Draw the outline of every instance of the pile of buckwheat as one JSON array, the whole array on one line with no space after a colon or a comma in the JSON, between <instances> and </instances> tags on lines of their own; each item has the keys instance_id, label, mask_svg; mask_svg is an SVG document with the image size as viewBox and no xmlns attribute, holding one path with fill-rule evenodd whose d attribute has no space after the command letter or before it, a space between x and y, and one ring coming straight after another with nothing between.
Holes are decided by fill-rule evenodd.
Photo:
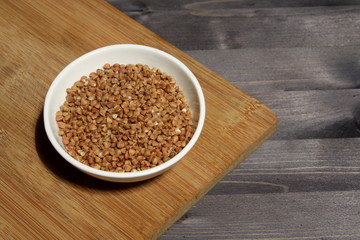
<instances>
[{"instance_id":1,"label":"pile of buckwheat","mask_svg":"<svg viewBox=\"0 0 360 240\"><path fill-rule=\"evenodd\" d=\"M71 87L67 89L67 99L56 114L56 119L64 147L70 155L82 163L97 169L114 172L132 172L144 170L164 163L181 151L192 137L195 129L193 124L192 115L185 98L173 78L155 68L150 68L146 65L139 64L133 65L105 64L103 68L91 73L88 77L84 76Z\"/></svg>"}]
</instances>

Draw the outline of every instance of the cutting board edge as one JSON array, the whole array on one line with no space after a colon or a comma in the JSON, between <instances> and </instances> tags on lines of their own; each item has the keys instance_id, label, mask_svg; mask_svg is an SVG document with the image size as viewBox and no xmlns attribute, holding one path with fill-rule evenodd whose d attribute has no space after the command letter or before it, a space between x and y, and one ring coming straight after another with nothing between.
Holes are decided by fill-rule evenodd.
<instances>
[{"instance_id":1,"label":"cutting board edge","mask_svg":"<svg viewBox=\"0 0 360 240\"><path fill-rule=\"evenodd\" d=\"M168 219L161 228L157 229L149 239L153 240L157 239L164 233L177 221L192 207L201 199L219 182L230 172L234 169L240 164L259 147L275 133L278 127L278 121L277 117L274 112L264 105L262 106L271 113L274 118L274 122L264 133L258 140L253 142L251 146L245 151L240 154L230 165L215 178L210 182L189 201L183 206L179 209L173 217Z\"/></svg>"}]
</instances>

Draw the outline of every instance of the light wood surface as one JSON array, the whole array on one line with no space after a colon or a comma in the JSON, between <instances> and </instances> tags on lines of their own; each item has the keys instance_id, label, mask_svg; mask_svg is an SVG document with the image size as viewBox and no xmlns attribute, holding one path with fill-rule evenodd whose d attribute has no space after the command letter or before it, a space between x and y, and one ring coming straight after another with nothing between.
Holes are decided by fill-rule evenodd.
<instances>
[{"instance_id":1,"label":"light wood surface","mask_svg":"<svg viewBox=\"0 0 360 240\"><path fill-rule=\"evenodd\" d=\"M360 0L333 1L321 0L316 1L302 0L283 1L279 0L240 1L206 0L174 0L164 1L148 0L138 1L108 0L112 4L226 79L263 103L275 112L279 119L279 127L275 134L218 184L159 239L267 239L360 240L360 178L360 154L359 150L360 124L360 78L359 63L360 49L359 44Z\"/></svg>"},{"instance_id":2,"label":"light wood surface","mask_svg":"<svg viewBox=\"0 0 360 240\"><path fill-rule=\"evenodd\" d=\"M18 1L2 1L0 11L0 72L1 76L0 93L1 104L0 127L0 238L5 239L145 239L158 237L221 179L275 131L278 121L271 110L195 60L131 19L104 1L44 1L20 0ZM152 180L130 184L109 183L92 178L71 167L51 146L45 134L42 117L42 108L47 89L59 71L74 59L89 51L102 46L120 43L132 43L148 45L170 53L185 63L198 78L204 91L207 107L207 115L203 132L195 147L185 158L170 171Z\"/></svg>"}]
</instances>

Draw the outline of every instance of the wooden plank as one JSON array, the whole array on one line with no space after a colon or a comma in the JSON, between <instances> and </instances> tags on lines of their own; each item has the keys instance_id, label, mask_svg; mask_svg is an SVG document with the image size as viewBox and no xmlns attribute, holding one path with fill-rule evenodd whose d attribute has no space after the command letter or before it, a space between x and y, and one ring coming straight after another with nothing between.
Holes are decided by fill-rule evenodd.
<instances>
[{"instance_id":1,"label":"wooden plank","mask_svg":"<svg viewBox=\"0 0 360 240\"><path fill-rule=\"evenodd\" d=\"M301 193L253 194L219 195L207 195L194 207L175 225L166 232L159 240L172 239L276 239L351 239L355 240L360 238L360 221L358 216L360 212L360 205L358 200L360 196L360 191L351 191L347 192L323 192Z\"/></svg>"},{"instance_id":2,"label":"wooden plank","mask_svg":"<svg viewBox=\"0 0 360 240\"><path fill-rule=\"evenodd\" d=\"M170 1L166 4L153 1L142 1L142 4L132 4L133 7L138 6L140 11L129 11L129 15L182 50L228 49L245 48L288 48L301 47L350 46L359 45L360 40L358 31L354 31L357 27L357 23L360 19L360 7L356 1L342 3L338 2L327 8L330 2L293 1L286 3L263 1L259 4L242 4L243 1L216 1L186 2ZM127 4L118 3L114 1L109 1L120 9ZM168 9L177 9L174 12Z\"/></svg>"},{"instance_id":3,"label":"wooden plank","mask_svg":"<svg viewBox=\"0 0 360 240\"><path fill-rule=\"evenodd\" d=\"M256 98L275 111L279 119L279 129L271 139L304 139L358 137L360 136L359 124L360 120L359 91L360 81L360 74L357 70L357 56L360 52L358 47L339 47L335 48L305 49L301 48L287 49L246 49L187 51L188 54L226 78L233 84Z\"/></svg>"},{"instance_id":4,"label":"wooden plank","mask_svg":"<svg viewBox=\"0 0 360 240\"><path fill-rule=\"evenodd\" d=\"M255 2L253 1L226 1L216 0L210 1L184 0L180 1L174 0L163 1L151 0L134 1L130 0L107 0L107 2L120 9L126 13L135 11L139 12L145 9L149 9L153 11L181 11L182 6L195 3L198 5L203 5L215 8L229 9L232 8L273 8L278 7L284 8L289 7L293 8L310 7L317 7L326 6L328 7L343 6L360 5L360 0L348 0L336 1L320 0L316 1L302 0L291 0L287 1L275 0L260 0Z\"/></svg>"},{"instance_id":5,"label":"wooden plank","mask_svg":"<svg viewBox=\"0 0 360 240\"><path fill-rule=\"evenodd\" d=\"M82 1L70 2L63 0L54 2L44 1L19 0L21 1L4 1L0 10L0 63L0 71L2 78L0 86L1 111L0 120L0 212L0 238L9 236L15 239L139 239L156 238L172 224L223 177L261 144L276 128L276 116L266 107L184 53L103 1ZM50 145L43 130L42 106L47 89L59 71L77 57L96 48L117 43L131 43L148 45L170 53L186 64L198 78L203 88L207 105L207 117L202 134L196 145L188 155L173 169L157 178L146 182L130 184L119 184L104 182L90 177L74 169L59 156Z\"/></svg>"},{"instance_id":6,"label":"wooden plank","mask_svg":"<svg viewBox=\"0 0 360 240\"><path fill-rule=\"evenodd\" d=\"M266 142L254 153L228 175L216 186L208 193L216 195L225 194L229 195L236 194L259 193L259 194L293 192L339 191L356 190L360 190L360 138L348 138L342 139L337 139L271 140Z\"/></svg>"},{"instance_id":7,"label":"wooden plank","mask_svg":"<svg viewBox=\"0 0 360 240\"><path fill-rule=\"evenodd\" d=\"M359 130L360 110L358 101L359 95L358 89L360 82L359 74L356 70L357 59L355 55L359 54L359 49L354 47L340 47L338 48L304 49L300 48L290 49L252 49L222 50L188 51L190 55L223 76L236 86L242 89L258 99L273 109L279 117L279 129L272 139L299 138L323 138L356 137L360 136Z\"/></svg>"},{"instance_id":8,"label":"wooden plank","mask_svg":"<svg viewBox=\"0 0 360 240\"><path fill-rule=\"evenodd\" d=\"M296 48L245 49L217 50L187 51L188 54L194 58L248 93L261 95L263 93L280 90L285 91L328 90L355 88L360 88L360 70L358 66L358 57L360 53L360 49L356 46L348 47Z\"/></svg>"},{"instance_id":9,"label":"wooden plank","mask_svg":"<svg viewBox=\"0 0 360 240\"><path fill-rule=\"evenodd\" d=\"M230 81L230 82L258 99L275 111L279 119L279 129L272 139L323 138L360 137L359 125L360 119L359 92L360 80L357 66L357 56L360 52L358 47L339 47L334 48L306 49L302 48L284 49L245 49L221 50L187 51L190 55Z\"/></svg>"},{"instance_id":10,"label":"wooden plank","mask_svg":"<svg viewBox=\"0 0 360 240\"><path fill-rule=\"evenodd\" d=\"M265 103L272 108L279 118L279 129L272 137L272 139L301 139L324 138L352 138L360 136L359 126L357 123L359 120L359 104L358 100L360 95L360 89L344 89L342 90L296 91L280 92L282 91L263 93L259 95L254 94L259 100Z\"/></svg>"}]
</instances>

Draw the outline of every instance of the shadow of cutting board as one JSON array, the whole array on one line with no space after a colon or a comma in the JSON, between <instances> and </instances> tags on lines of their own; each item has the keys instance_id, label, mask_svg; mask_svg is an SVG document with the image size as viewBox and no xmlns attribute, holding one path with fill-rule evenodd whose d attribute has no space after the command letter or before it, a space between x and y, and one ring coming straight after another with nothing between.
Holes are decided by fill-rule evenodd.
<instances>
[{"instance_id":1,"label":"shadow of cutting board","mask_svg":"<svg viewBox=\"0 0 360 240\"><path fill-rule=\"evenodd\" d=\"M0 85L1 112L0 121L0 159L1 163L0 178L0 238L29 239L135 239L157 238L223 177L253 151L276 130L277 117L265 106L228 82L184 53L103 1L70 1L20 0L3 2L0 11L0 51L0 72L2 77ZM205 94L207 113L203 131L196 145L186 157L172 169L159 177L145 182L126 184L104 182L90 177L73 168L55 152L46 137L42 120L42 108L47 90L57 73L70 62L81 55L96 48L118 43L130 43L146 45L160 49L174 55L189 67L199 80Z\"/></svg>"}]
</instances>

